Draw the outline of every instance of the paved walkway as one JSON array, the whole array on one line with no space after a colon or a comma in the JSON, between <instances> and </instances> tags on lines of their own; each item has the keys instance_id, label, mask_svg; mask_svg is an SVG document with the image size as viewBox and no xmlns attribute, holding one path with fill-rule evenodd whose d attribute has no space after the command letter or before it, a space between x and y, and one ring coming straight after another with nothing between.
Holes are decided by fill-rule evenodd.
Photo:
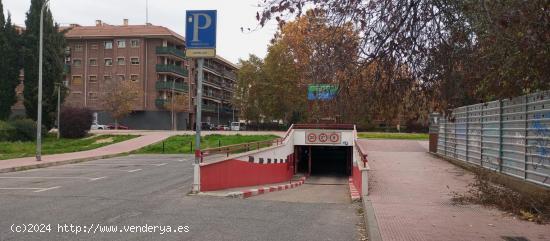
<instances>
[{"instance_id":1,"label":"paved walkway","mask_svg":"<svg viewBox=\"0 0 550 241\"><path fill-rule=\"evenodd\" d=\"M382 239L386 241L393 240L539 240L550 240L550 225L540 225L533 223L519 220L510 215L492 208L475 205L452 205L451 196L452 191L461 192L467 190L467 184L473 182L473 177L470 173L443 160L432 157L427 151L427 142L387 140L361 140L360 143L367 149L370 167L369 178L370 187L369 198L372 204Z\"/></svg>"},{"instance_id":2,"label":"paved walkway","mask_svg":"<svg viewBox=\"0 0 550 241\"><path fill-rule=\"evenodd\" d=\"M43 167L66 164L74 162L106 158L136 150L146 146L163 140L174 135L194 135L195 131L175 131L121 130L92 130L91 133L96 134L125 135L130 134L142 136L130 140L87 151L48 155L44 155L41 162L37 162L35 157L29 157L4 160L0 160L0 173ZM263 131L259 132L249 131L202 131L201 135L217 134L228 135L236 134L247 135L268 135L270 134L282 136L285 132L271 131ZM210 158L216 158L214 156Z\"/></svg>"},{"instance_id":3,"label":"paved walkway","mask_svg":"<svg viewBox=\"0 0 550 241\"><path fill-rule=\"evenodd\" d=\"M95 149L86 151L68 153L60 154L44 155L41 162L36 161L35 157L29 157L4 160L0 160L0 173L33 168L64 164L76 161L99 159L108 157L136 150L148 145L161 141L174 134L171 132L153 132L149 133L140 133L142 136L125 141Z\"/></svg>"}]
</instances>

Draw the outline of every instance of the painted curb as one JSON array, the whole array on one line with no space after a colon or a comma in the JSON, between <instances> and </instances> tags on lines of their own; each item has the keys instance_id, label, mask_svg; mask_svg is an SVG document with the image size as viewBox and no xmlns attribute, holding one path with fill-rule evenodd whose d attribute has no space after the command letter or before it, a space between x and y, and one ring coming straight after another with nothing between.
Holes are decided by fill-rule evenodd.
<instances>
[{"instance_id":1,"label":"painted curb","mask_svg":"<svg viewBox=\"0 0 550 241\"><path fill-rule=\"evenodd\" d=\"M263 194L271 192L273 192L285 190L297 187L303 184L304 184L306 178L302 177L299 181L281 185L275 186L261 187L263 188L245 190L241 191L228 193L225 197L238 198L246 198Z\"/></svg>"},{"instance_id":2,"label":"painted curb","mask_svg":"<svg viewBox=\"0 0 550 241\"><path fill-rule=\"evenodd\" d=\"M382 241L382 239L378 226L378 224L371 201L369 200L367 196L366 195L363 199L364 216L367 229L368 240L371 241Z\"/></svg>"},{"instance_id":3,"label":"painted curb","mask_svg":"<svg viewBox=\"0 0 550 241\"><path fill-rule=\"evenodd\" d=\"M349 179L349 187L351 199L352 201L356 201L361 199L361 195L360 194L357 190L354 184L353 183L353 179L351 176Z\"/></svg>"},{"instance_id":4,"label":"painted curb","mask_svg":"<svg viewBox=\"0 0 550 241\"><path fill-rule=\"evenodd\" d=\"M0 173L5 173L22 171L41 168L71 164L84 162L96 160L116 157L129 155L128 154L130 153L119 153L117 154L103 155L99 156L84 158L79 158L61 161L53 162L47 162L43 163L37 162L37 164L36 164L14 167L0 169Z\"/></svg>"}]
</instances>

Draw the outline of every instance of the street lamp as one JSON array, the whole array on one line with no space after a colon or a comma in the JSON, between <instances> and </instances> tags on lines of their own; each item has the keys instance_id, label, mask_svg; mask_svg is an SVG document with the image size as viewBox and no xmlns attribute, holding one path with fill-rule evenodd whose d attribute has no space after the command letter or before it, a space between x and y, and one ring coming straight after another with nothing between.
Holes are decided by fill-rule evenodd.
<instances>
[{"instance_id":1,"label":"street lamp","mask_svg":"<svg viewBox=\"0 0 550 241\"><path fill-rule=\"evenodd\" d=\"M38 92L38 108L36 130L37 128L37 135L36 156L36 161L41 161L41 144L42 138L41 134L42 122L42 93L43 71L43 17L44 11L46 7L50 0L46 0L42 6L40 14L40 25L39 48L39 69Z\"/></svg>"}]
</instances>

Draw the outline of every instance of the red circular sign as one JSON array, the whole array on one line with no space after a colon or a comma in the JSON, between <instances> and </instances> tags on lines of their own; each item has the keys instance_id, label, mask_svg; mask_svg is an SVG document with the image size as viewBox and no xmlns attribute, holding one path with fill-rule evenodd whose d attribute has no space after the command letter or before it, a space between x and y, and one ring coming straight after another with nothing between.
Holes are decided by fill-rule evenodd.
<instances>
[{"instance_id":1,"label":"red circular sign","mask_svg":"<svg viewBox=\"0 0 550 241\"><path fill-rule=\"evenodd\" d=\"M308 134L307 138L309 142L314 143L312 142L316 142L317 138L315 134L313 133L309 133L311 134Z\"/></svg>"},{"instance_id":2,"label":"red circular sign","mask_svg":"<svg viewBox=\"0 0 550 241\"><path fill-rule=\"evenodd\" d=\"M327 134L323 133L322 133L320 134L319 135L319 141L323 143L326 142L327 142L328 138Z\"/></svg>"},{"instance_id":3,"label":"red circular sign","mask_svg":"<svg viewBox=\"0 0 550 241\"><path fill-rule=\"evenodd\" d=\"M336 133L332 133L330 136L330 141L336 143L340 141L340 138L338 134Z\"/></svg>"}]
</instances>

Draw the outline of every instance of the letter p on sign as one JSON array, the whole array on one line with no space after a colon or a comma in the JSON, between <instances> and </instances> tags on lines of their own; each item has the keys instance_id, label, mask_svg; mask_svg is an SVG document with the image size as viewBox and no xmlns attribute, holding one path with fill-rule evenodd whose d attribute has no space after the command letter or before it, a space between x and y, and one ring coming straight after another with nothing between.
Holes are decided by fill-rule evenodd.
<instances>
[{"instance_id":1,"label":"letter p on sign","mask_svg":"<svg viewBox=\"0 0 550 241\"><path fill-rule=\"evenodd\" d=\"M215 57L216 39L217 11L215 10L195 10L186 12L186 31L187 57Z\"/></svg>"}]
</instances>

